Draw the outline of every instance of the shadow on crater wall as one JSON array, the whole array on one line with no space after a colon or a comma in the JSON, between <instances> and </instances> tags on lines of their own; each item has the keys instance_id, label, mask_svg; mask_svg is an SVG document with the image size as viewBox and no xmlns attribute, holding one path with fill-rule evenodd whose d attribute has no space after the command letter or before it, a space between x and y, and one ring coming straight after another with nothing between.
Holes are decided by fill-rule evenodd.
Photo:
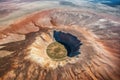
<instances>
[{"instance_id":1,"label":"shadow on crater wall","mask_svg":"<svg viewBox=\"0 0 120 80\"><path fill-rule=\"evenodd\" d=\"M77 39L78 38L73 35L69 33L65 33L60 31L54 31L54 37L56 41L64 45L67 50L68 53L67 56L72 57L76 56L76 55L80 54L80 51L79 50L81 45L82 45L81 41Z\"/></svg>"}]
</instances>

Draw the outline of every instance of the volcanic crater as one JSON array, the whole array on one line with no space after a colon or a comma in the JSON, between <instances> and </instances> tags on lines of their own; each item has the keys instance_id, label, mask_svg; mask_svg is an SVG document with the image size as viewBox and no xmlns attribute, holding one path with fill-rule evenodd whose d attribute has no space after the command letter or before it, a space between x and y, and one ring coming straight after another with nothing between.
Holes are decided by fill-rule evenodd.
<instances>
[{"instance_id":1,"label":"volcanic crater","mask_svg":"<svg viewBox=\"0 0 120 80\"><path fill-rule=\"evenodd\" d=\"M119 51L120 45L120 40L118 26L120 26L120 22L119 20L107 19L110 17L105 17L101 14L97 14L93 12L84 11L77 9L50 9L48 10L43 10L36 13L31 14L26 17L19 20L5 28L0 30L0 80L119 80L120 78L120 67L119 63L120 61L119 57L120 49ZM52 59L48 56L46 51L48 46L55 41L59 43L60 43L58 47L62 48L60 53L63 54L62 57L67 56L67 58L62 60L54 60ZM55 51L56 56L52 55L53 51L51 51L51 47L48 52L49 55L49 53L53 56L51 57L59 58L60 54L58 57L59 50L57 53ZM113 24L112 26L109 24ZM105 26L107 27L102 27Z\"/></svg>"}]
</instances>

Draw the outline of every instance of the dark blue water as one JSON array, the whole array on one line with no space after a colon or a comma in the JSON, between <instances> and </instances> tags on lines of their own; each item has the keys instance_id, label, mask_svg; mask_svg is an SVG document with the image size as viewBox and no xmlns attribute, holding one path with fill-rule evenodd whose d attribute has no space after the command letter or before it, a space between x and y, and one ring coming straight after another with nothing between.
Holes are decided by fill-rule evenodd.
<instances>
[{"instance_id":1,"label":"dark blue water","mask_svg":"<svg viewBox=\"0 0 120 80\"><path fill-rule=\"evenodd\" d=\"M116 7L116 6L120 5L120 0L91 0L91 2L104 4L112 7Z\"/></svg>"},{"instance_id":2,"label":"dark blue water","mask_svg":"<svg viewBox=\"0 0 120 80\"><path fill-rule=\"evenodd\" d=\"M68 52L67 56L72 57L76 56L76 55L80 54L79 50L81 45L82 45L81 41L77 39L78 38L69 33L65 33L60 31L54 31L54 37L56 41L64 45Z\"/></svg>"}]
</instances>

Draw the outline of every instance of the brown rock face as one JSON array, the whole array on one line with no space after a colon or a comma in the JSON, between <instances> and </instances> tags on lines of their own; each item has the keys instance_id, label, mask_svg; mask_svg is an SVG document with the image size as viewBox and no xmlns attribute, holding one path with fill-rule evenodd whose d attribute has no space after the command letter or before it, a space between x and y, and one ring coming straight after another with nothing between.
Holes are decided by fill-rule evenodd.
<instances>
[{"instance_id":1,"label":"brown rock face","mask_svg":"<svg viewBox=\"0 0 120 80\"><path fill-rule=\"evenodd\" d=\"M96 13L88 12L80 10L58 9L50 9L52 10L47 10L36 13L26 17L25 19L22 19L17 22L10 25L5 29L0 31L0 80L119 80L120 78L120 45L120 21L115 21L111 19L107 19L110 17L103 17L103 15L97 15ZM72 34L78 38L83 44L80 48L80 54L74 57L70 57L64 60L60 61L54 61L49 58L46 53L46 49L49 44L53 42L54 42L53 32L54 30L63 31L63 32Z\"/></svg>"}]
</instances>

